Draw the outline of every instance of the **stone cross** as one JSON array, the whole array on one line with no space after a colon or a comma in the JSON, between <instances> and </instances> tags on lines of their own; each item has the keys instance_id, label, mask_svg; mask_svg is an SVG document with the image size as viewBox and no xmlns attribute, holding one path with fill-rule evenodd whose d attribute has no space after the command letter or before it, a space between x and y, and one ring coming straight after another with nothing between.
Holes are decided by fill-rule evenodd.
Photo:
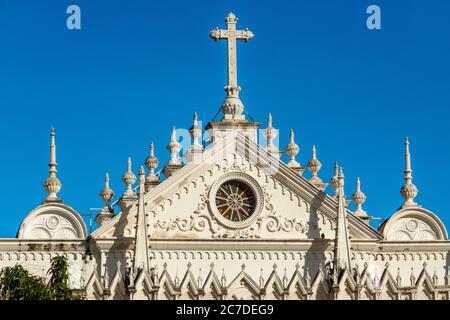
<instances>
[{"instance_id":1,"label":"stone cross","mask_svg":"<svg viewBox=\"0 0 450 320\"><path fill-rule=\"evenodd\" d=\"M220 40L227 40L228 44L228 85L224 88L228 96L238 96L240 88L237 84L237 68L236 45L236 40L242 40L246 42L252 38L253 38L254 34L247 29L243 30L236 30L236 26L238 19L233 13L229 13L225 20L227 24L227 30L216 28L209 33L210 37L214 39L215 41Z\"/></svg>"}]
</instances>

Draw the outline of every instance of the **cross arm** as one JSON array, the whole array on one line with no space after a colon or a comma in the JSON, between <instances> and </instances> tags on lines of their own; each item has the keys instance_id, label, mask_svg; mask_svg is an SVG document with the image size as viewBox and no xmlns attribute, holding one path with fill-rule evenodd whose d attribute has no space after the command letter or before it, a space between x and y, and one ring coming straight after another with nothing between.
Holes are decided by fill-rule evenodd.
<instances>
[{"instance_id":1,"label":"cross arm","mask_svg":"<svg viewBox=\"0 0 450 320\"><path fill-rule=\"evenodd\" d=\"M246 42L252 38L254 37L254 35L251 31L247 29L243 30L225 30L217 28L214 28L209 34L210 37L216 41L219 40L229 39L233 38L239 40L243 40Z\"/></svg>"}]
</instances>

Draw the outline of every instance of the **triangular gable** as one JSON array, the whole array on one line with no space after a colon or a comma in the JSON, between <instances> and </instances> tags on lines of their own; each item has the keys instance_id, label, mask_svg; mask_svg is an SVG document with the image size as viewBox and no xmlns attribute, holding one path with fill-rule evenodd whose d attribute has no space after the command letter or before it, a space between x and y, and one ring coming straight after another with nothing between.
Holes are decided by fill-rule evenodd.
<instances>
[{"instance_id":1,"label":"triangular gable","mask_svg":"<svg viewBox=\"0 0 450 320\"><path fill-rule=\"evenodd\" d=\"M159 279L159 284L160 288L158 293L160 296L164 294L166 299L172 299L176 296L181 294L180 293L174 282L172 280L166 268L165 267Z\"/></svg>"},{"instance_id":2,"label":"triangular gable","mask_svg":"<svg viewBox=\"0 0 450 320\"><path fill-rule=\"evenodd\" d=\"M284 290L283 284L281 280L276 271L276 267L271 273L264 287L265 292L265 296L269 299L281 299L283 298Z\"/></svg>"},{"instance_id":3,"label":"triangular gable","mask_svg":"<svg viewBox=\"0 0 450 320\"><path fill-rule=\"evenodd\" d=\"M316 206L322 215L334 225L337 217L336 210L337 205L336 200L319 190L305 178L296 174L281 161L267 154L266 150L237 132L232 132L226 141L233 141L232 145L213 144L209 149L204 152L204 157L216 158L221 162L225 156L235 152L245 158L251 165L257 175L265 174L266 171L274 174L266 175L266 180L271 181L282 189L282 192L288 194L290 198L297 197L299 202L303 201L307 206ZM217 163L209 163L189 163L145 195L145 203L151 207L150 211L165 207L165 203L169 205L190 193L190 188L194 188L204 179L204 175L212 174L217 168ZM136 212L132 210L126 214L132 218L125 218L119 213L111 220L93 233L92 237L97 238L117 236L118 232L110 232L111 229L119 228L124 236L133 236L133 217ZM349 228L351 237L359 239L370 239L377 240L382 239L382 235L363 221L349 212Z\"/></svg>"},{"instance_id":4,"label":"triangular gable","mask_svg":"<svg viewBox=\"0 0 450 320\"><path fill-rule=\"evenodd\" d=\"M258 285L253 278L246 273L243 267L243 270L235 277L233 281L231 281L227 288L229 297L233 298L234 289L235 290L241 287L245 287L254 298L259 297L261 293L261 290Z\"/></svg>"},{"instance_id":5,"label":"triangular gable","mask_svg":"<svg viewBox=\"0 0 450 320\"><path fill-rule=\"evenodd\" d=\"M180 290L182 294L188 293L190 299L195 299L198 297L199 293L199 289L198 284L192 272L190 267L189 266L181 282L180 286Z\"/></svg>"},{"instance_id":6,"label":"triangular gable","mask_svg":"<svg viewBox=\"0 0 450 320\"><path fill-rule=\"evenodd\" d=\"M308 286L306 282L301 275L299 270L297 268L288 284L287 289L291 299L295 292L295 298L298 295L302 297L306 297L310 292L310 288L308 288Z\"/></svg>"},{"instance_id":7,"label":"triangular gable","mask_svg":"<svg viewBox=\"0 0 450 320\"><path fill-rule=\"evenodd\" d=\"M126 288L125 280L120 269L119 265L109 285L109 289L112 294L109 298L115 300L119 299L123 300L128 299L129 296L128 296Z\"/></svg>"},{"instance_id":8,"label":"triangular gable","mask_svg":"<svg viewBox=\"0 0 450 320\"><path fill-rule=\"evenodd\" d=\"M205 296L209 296L218 297L222 296L222 287L219 279L212 266L203 285L203 291L205 292Z\"/></svg>"},{"instance_id":9,"label":"triangular gable","mask_svg":"<svg viewBox=\"0 0 450 320\"><path fill-rule=\"evenodd\" d=\"M103 297L104 288L101 280L96 269L94 269L85 286L85 291L88 298L88 299L93 298L97 300L99 300Z\"/></svg>"}]
</instances>

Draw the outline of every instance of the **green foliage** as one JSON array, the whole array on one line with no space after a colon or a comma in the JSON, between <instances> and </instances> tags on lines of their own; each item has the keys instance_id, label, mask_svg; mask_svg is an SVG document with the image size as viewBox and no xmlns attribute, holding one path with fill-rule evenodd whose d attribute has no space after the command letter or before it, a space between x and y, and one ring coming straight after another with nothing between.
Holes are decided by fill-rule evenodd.
<instances>
[{"instance_id":1,"label":"green foliage","mask_svg":"<svg viewBox=\"0 0 450 320\"><path fill-rule=\"evenodd\" d=\"M29 274L29 272L20 265L13 267L7 267L2 270L0 274L0 294L3 299L8 300L51 300L51 293L48 287L41 278Z\"/></svg>"},{"instance_id":2,"label":"green foliage","mask_svg":"<svg viewBox=\"0 0 450 320\"><path fill-rule=\"evenodd\" d=\"M10 300L67 300L78 299L78 297L74 296L68 285L69 278L68 267L68 263L65 257L53 257L51 261L51 266L47 273L51 277L47 284L44 279L32 275L20 265L4 268L0 273L0 295L1 299Z\"/></svg>"},{"instance_id":3,"label":"green foliage","mask_svg":"<svg viewBox=\"0 0 450 320\"><path fill-rule=\"evenodd\" d=\"M51 266L47 273L52 276L49 281L49 286L53 296L55 300L71 300L72 296L72 293L68 286L69 275L68 272L68 263L66 257L58 256L51 259Z\"/></svg>"}]
</instances>

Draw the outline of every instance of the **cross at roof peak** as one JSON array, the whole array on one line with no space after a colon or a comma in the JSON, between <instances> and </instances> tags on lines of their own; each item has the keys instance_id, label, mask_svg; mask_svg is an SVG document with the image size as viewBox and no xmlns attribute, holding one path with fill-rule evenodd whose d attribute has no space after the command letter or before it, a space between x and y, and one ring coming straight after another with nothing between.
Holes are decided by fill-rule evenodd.
<instances>
[{"instance_id":1,"label":"cross at roof peak","mask_svg":"<svg viewBox=\"0 0 450 320\"><path fill-rule=\"evenodd\" d=\"M249 29L241 30L236 30L236 24L238 19L231 11L224 20L227 24L227 29L214 28L209 34L210 37L216 41L219 40L226 40L228 44L228 84L224 89L227 95L227 96L222 106L222 110L224 114L224 119L229 120L245 120L245 116L243 115L244 107L239 97L239 92L241 89L237 83L237 66L236 43L237 40L242 40L246 42L255 36Z\"/></svg>"}]
</instances>

